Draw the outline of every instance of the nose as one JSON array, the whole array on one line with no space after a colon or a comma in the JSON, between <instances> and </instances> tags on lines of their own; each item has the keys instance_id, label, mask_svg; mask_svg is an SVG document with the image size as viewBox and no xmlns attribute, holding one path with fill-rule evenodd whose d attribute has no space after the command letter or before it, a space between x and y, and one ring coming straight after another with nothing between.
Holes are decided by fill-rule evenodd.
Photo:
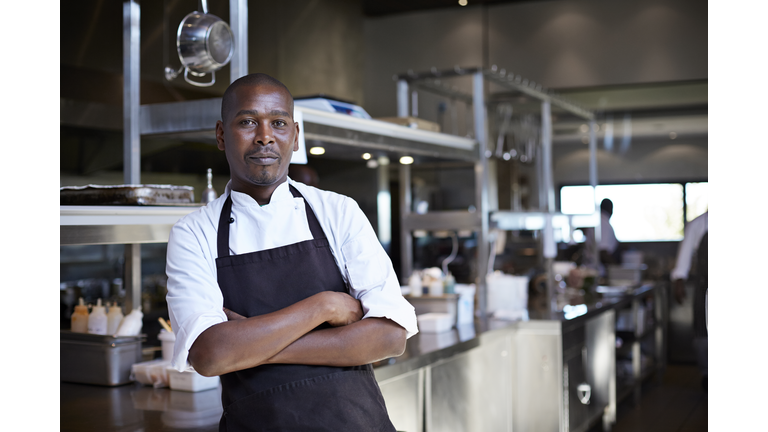
<instances>
[{"instance_id":1,"label":"nose","mask_svg":"<svg viewBox=\"0 0 768 432\"><path fill-rule=\"evenodd\" d=\"M271 144L275 142L273 133L271 125L267 122L260 122L256 129L256 133L254 139L255 143L263 145Z\"/></svg>"}]
</instances>

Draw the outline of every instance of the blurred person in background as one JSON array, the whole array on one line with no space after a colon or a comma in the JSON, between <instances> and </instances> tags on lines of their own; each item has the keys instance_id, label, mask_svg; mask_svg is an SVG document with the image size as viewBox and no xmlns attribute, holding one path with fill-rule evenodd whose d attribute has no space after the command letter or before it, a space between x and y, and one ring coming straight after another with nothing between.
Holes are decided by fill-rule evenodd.
<instances>
[{"instance_id":1,"label":"blurred person in background","mask_svg":"<svg viewBox=\"0 0 768 432\"><path fill-rule=\"evenodd\" d=\"M689 272L694 274L693 316L694 338L694 347L697 359L702 375L702 387L707 388L708 359L707 348L708 343L707 320L708 259L708 210L685 226L684 237L680 244L677 255L676 265L669 276L672 281L674 297L681 306L686 296L685 283L689 278ZM694 269L692 273L692 263Z\"/></svg>"},{"instance_id":2,"label":"blurred person in background","mask_svg":"<svg viewBox=\"0 0 768 432\"><path fill-rule=\"evenodd\" d=\"M620 263L621 259L619 253L619 243L617 239L613 228L610 223L610 219L613 213L613 204L611 200L606 198L601 201L600 210L601 219L600 223L601 229L601 235L599 243L599 248L600 260L603 265Z\"/></svg>"}]
</instances>

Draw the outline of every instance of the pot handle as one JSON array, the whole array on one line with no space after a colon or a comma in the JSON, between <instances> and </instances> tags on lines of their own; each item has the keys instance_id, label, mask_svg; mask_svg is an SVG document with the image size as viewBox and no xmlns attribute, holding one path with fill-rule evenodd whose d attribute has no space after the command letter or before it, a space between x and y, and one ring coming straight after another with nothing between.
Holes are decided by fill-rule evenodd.
<instances>
[{"instance_id":1,"label":"pot handle","mask_svg":"<svg viewBox=\"0 0 768 432\"><path fill-rule=\"evenodd\" d=\"M215 82L215 71L211 71L212 78L210 82L206 83L197 82L192 80L188 77L189 69L190 68L185 67L184 75L184 79L189 83L195 86L201 87L205 87L212 86Z\"/></svg>"}]
</instances>

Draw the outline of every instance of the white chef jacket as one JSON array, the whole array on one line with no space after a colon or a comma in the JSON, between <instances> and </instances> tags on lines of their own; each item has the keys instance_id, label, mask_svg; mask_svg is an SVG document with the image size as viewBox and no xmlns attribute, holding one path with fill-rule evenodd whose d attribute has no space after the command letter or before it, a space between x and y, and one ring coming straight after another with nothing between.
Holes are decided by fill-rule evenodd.
<instances>
[{"instance_id":1,"label":"white chef jacket","mask_svg":"<svg viewBox=\"0 0 768 432\"><path fill-rule=\"evenodd\" d=\"M606 213L600 212L601 220L601 236L599 244L599 250L604 250L610 253L614 252L618 246L618 241L615 235L615 231L610 223L610 217Z\"/></svg>"},{"instance_id":2,"label":"white chef jacket","mask_svg":"<svg viewBox=\"0 0 768 432\"><path fill-rule=\"evenodd\" d=\"M290 179L277 187L267 205L261 206L249 195L231 190L231 182L226 186L225 193L214 201L179 220L171 230L167 251L167 300L171 323L176 337L172 366L181 371L187 369L189 349L200 334L213 325L227 321L223 309L223 297L217 281L217 235L219 218L227 195L231 193L233 202L231 217L229 245L232 254L242 254L280 247L312 239L307 220L303 199L293 197L288 186L289 182L307 199L329 241L331 250L344 280L350 288L350 295L361 301L364 318L385 317L405 327L408 339L418 332L414 307L403 298L390 258L380 244L367 218L353 199L333 192L324 191Z\"/></svg>"},{"instance_id":3,"label":"white chef jacket","mask_svg":"<svg viewBox=\"0 0 768 432\"><path fill-rule=\"evenodd\" d=\"M673 281L679 279L687 280L691 266L691 261L695 251L697 251L702 238L708 231L708 212L705 212L686 225L684 232L684 237L679 246L677 257L676 265L670 274L670 279Z\"/></svg>"}]
</instances>

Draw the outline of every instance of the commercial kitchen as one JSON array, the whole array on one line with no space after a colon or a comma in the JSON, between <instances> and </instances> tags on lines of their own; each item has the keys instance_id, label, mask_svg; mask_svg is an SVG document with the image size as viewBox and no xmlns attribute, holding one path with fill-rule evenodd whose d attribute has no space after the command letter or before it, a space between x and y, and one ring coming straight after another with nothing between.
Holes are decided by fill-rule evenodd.
<instances>
[{"instance_id":1,"label":"commercial kitchen","mask_svg":"<svg viewBox=\"0 0 768 432\"><path fill-rule=\"evenodd\" d=\"M542 431L707 430L707 387L700 346L693 343L696 280L707 268L694 258L678 293L673 278L687 226L708 213L708 6L695 1L591 0L509 1L308 1L186 0L154 2L86 0L62 7L60 18L73 24L61 33L60 218L60 429L75 431L218 431L222 412L220 378L168 369L174 337L167 308L166 248L172 224L224 192L230 175L225 154L217 149L215 131L225 88L238 77L260 71L285 83L295 98L294 118L300 126L300 148L293 156L290 178L351 197L359 204L392 262L406 300L416 309L420 332L408 340L404 354L372 365L391 420L398 431ZM603 255L608 222L619 244ZM611 200L613 216L601 217L601 202Z\"/></svg>"}]
</instances>

